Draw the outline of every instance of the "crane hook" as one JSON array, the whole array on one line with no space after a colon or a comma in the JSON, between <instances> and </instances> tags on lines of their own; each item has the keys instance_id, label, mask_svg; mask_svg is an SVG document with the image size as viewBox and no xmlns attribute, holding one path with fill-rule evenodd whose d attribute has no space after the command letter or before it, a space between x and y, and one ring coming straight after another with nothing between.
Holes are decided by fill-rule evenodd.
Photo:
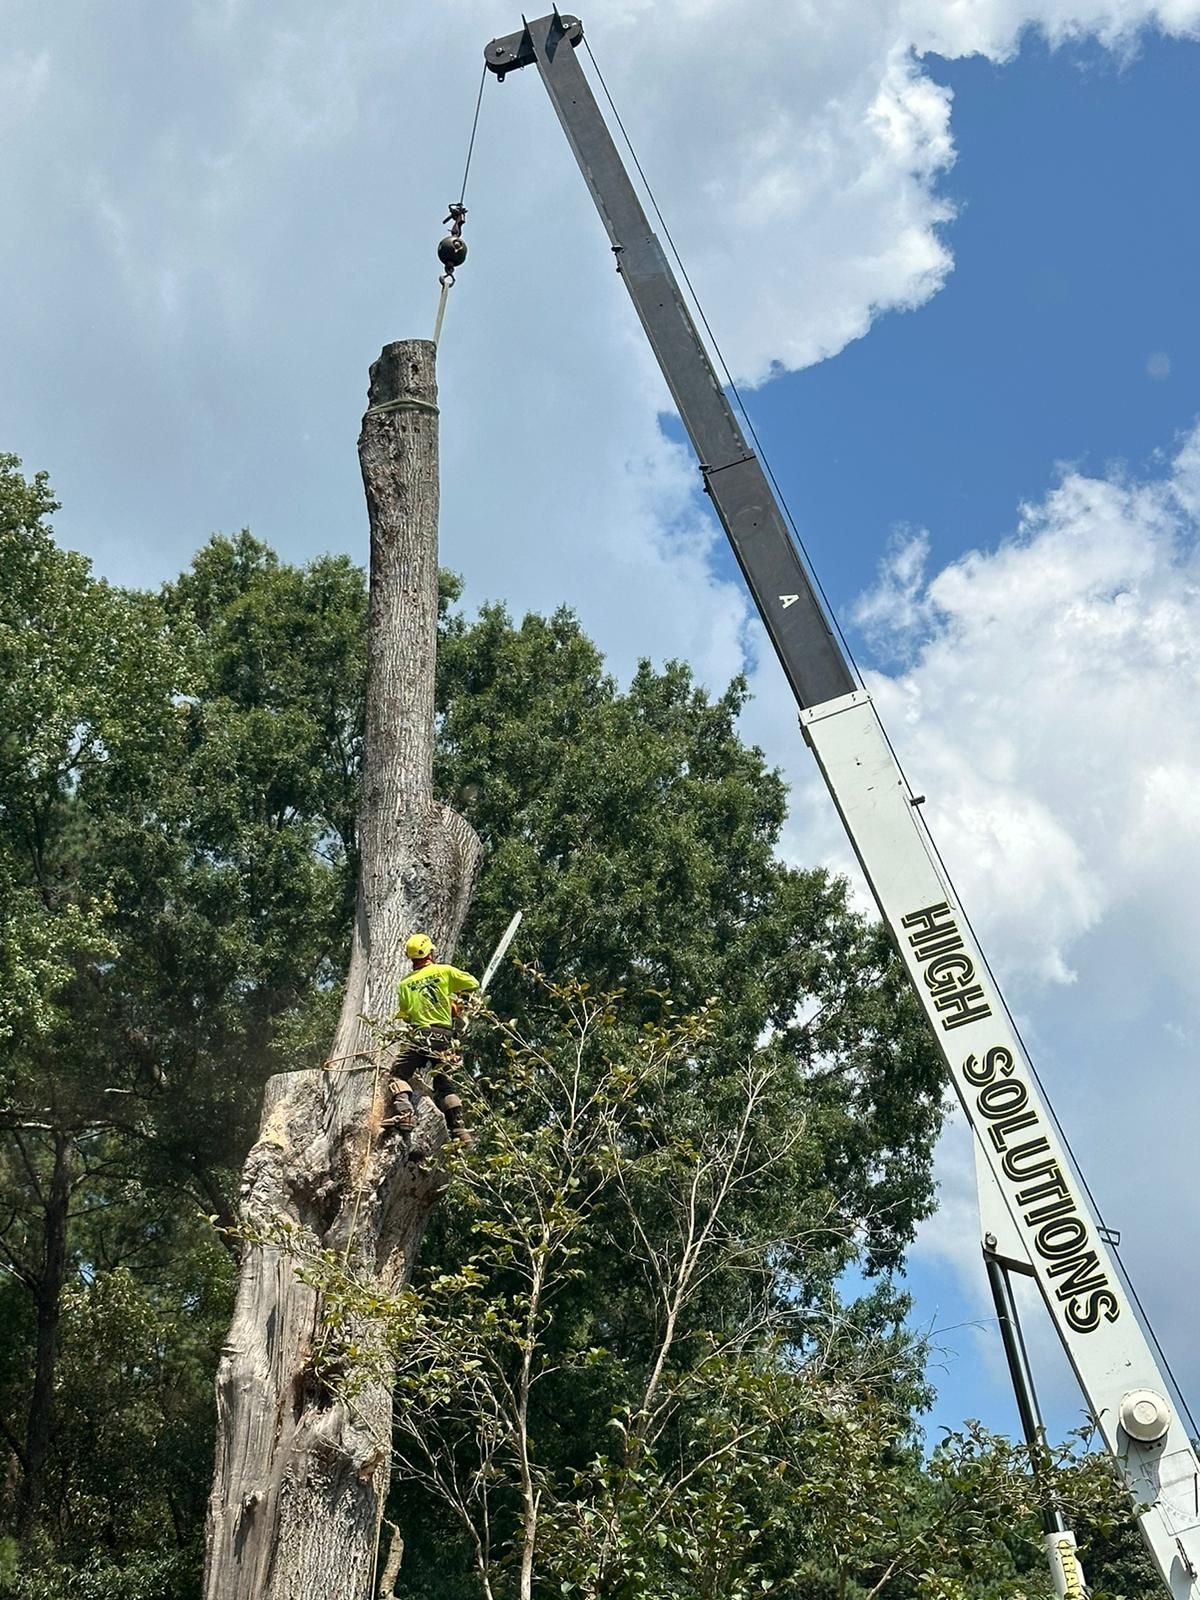
<instances>
[{"instance_id":1,"label":"crane hook","mask_svg":"<svg viewBox=\"0 0 1200 1600\"><path fill-rule=\"evenodd\" d=\"M468 212L462 201L451 203L444 224L451 224L450 233L441 240L437 248L438 259L446 270L439 281L445 288L454 284L455 270L462 265L467 256L467 245L460 235Z\"/></svg>"}]
</instances>

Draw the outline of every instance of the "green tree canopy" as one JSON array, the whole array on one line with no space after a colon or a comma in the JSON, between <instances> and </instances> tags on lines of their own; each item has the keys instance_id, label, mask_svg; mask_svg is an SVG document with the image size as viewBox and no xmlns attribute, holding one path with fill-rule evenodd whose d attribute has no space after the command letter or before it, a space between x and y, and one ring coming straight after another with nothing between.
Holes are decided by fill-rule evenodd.
<instances>
[{"instance_id":1,"label":"green tree canopy","mask_svg":"<svg viewBox=\"0 0 1200 1600\"><path fill-rule=\"evenodd\" d=\"M450 618L439 650L440 782L476 828L489 851L469 936L477 960L512 909L525 908L521 947L557 979L576 977L643 996L651 1021L656 990L684 1011L715 997L731 1065L768 1031L792 1063L809 1118L819 1118L821 1181L867 1224L866 1260L871 1267L894 1264L932 1201L928 1163L940 1122L941 1068L883 929L850 908L846 883L823 870L789 867L776 854L787 807L785 786L758 749L742 743L736 723L747 694L741 679L712 698L679 662L658 670L643 661L624 691L605 673L598 653L568 612L513 624L502 607L485 607L477 619ZM500 983L495 1004L503 1011L510 992ZM718 1100L724 1091L718 1078L709 1091Z\"/></svg>"},{"instance_id":2,"label":"green tree canopy","mask_svg":"<svg viewBox=\"0 0 1200 1600\"><path fill-rule=\"evenodd\" d=\"M211 1447L209 1377L228 1311L229 1256L196 1213L232 1220L232 1200L268 1073L322 1062L348 953L363 703L366 577L342 556L291 566L247 533L210 540L180 577L157 592L113 588L52 539L50 487L0 457L0 1319L0 1429L11 1458L0 1501L24 1546L0 1548L0 1580L30 1599L64 1591L95 1597L190 1596ZM887 1278L933 1199L929 1162L940 1119L941 1082L934 1056L881 929L852 908L840 879L777 859L787 799L780 778L737 733L745 685L711 696L682 664L644 665L619 685L569 613L512 621L500 607L464 615L446 578L438 675L439 788L474 824L487 846L483 876L459 960L478 968L514 908L526 911L518 954L561 981L625 989L633 1034L707 1005L712 1037L638 1135L648 1153L671 1130L701 1143L735 1123L745 1097L743 1065L760 1045L771 1061L774 1117L803 1130L772 1184L747 1189L730 1225L767 1227L791 1213L838 1221L778 1258L779 1281L799 1312L823 1303L849 1260L883 1276L845 1320L863 1339L892 1331L904 1308ZM610 1251L596 1251L564 1289L555 1330L640 1360L654 1334L644 1295ZM439 1217L428 1246L430 1265L465 1260L471 1219L460 1206ZM588 1427L609 1399L602 1386L562 1395L560 1423ZM476 1054L481 1079L503 1095L500 1046L482 1037ZM518 979L505 972L494 991L501 1012L527 1004ZM736 1315L734 1288L713 1279L714 1310ZM536 1106L505 1103L504 1113L537 1134Z\"/></svg>"}]
</instances>

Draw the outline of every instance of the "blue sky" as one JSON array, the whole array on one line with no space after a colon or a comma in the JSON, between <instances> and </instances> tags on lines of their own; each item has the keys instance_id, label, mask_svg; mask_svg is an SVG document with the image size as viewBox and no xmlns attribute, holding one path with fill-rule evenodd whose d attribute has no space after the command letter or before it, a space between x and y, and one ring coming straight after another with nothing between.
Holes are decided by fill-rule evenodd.
<instances>
[{"instance_id":1,"label":"blue sky","mask_svg":"<svg viewBox=\"0 0 1200 1600\"><path fill-rule=\"evenodd\" d=\"M1200 336L1195 315L1198 6L1194 0L991 0L969 8L928 0L776 7L772 32L733 29L741 1L607 0L584 19L727 354L747 391L756 424L914 780L1101 1201L1126 1233L1128 1258L1181 1373L1200 1394L1190 1284L1174 1253L1200 1222L1193 1186L1200 918L1192 887L1200 860L1200 576L1193 560L1200 499ZM365 545L354 445L369 363L386 340L427 333L437 298L433 249L458 176L483 44L514 21L496 4L458 0L411 20L377 0L353 0L337 13L297 0L284 24L242 0L182 5L169 27L149 0L103 18L10 0L0 64L0 211L23 222L0 237L0 446L51 472L64 504L57 530L117 581L155 582L176 572L211 532L248 525L292 559ZM517 611L571 603L623 674L640 654L685 656L714 688L748 664L756 696L745 725L794 785L788 854L849 868L848 851L795 732L791 707L707 514L581 181L537 83L526 73L488 90L469 199L471 258L454 293L442 352L444 560L466 576L468 604L503 597ZM938 1160L945 1205L912 1254L915 1317L944 1347L934 1421L1014 1424L978 1269L963 1134L951 1131ZM1048 1338L1031 1331L1052 1417L1069 1427L1078 1404Z\"/></svg>"},{"instance_id":2,"label":"blue sky","mask_svg":"<svg viewBox=\"0 0 1200 1600\"><path fill-rule=\"evenodd\" d=\"M1031 34L1014 62L929 60L931 75L952 89L956 163L940 185L957 209L947 232L956 265L944 288L915 312L884 317L836 357L768 386L755 395L750 408L831 591L844 605L861 590L882 533L902 523L926 528L936 562L1010 531L1018 503L1043 497L1063 462L1102 472L1118 461L1141 470L1200 412L1200 324L1194 306L1200 226L1194 201L1200 124L1200 47L1146 35L1128 63L1087 43L1052 50ZM1146 368L1155 355L1169 358L1169 375L1156 379Z\"/></svg>"}]
</instances>

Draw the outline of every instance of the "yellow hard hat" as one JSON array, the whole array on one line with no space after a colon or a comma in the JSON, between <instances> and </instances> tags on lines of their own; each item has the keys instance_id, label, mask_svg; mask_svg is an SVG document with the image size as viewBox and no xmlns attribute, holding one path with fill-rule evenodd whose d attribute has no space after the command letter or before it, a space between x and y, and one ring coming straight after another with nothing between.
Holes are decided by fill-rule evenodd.
<instances>
[{"instance_id":1,"label":"yellow hard hat","mask_svg":"<svg viewBox=\"0 0 1200 1600\"><path fill-rule=\"evenodd\" d=\"M415 933L408 938L405 949L406 956L411 960L417 960L426 958L432 955L434 948L432 940L425 933Z\"/></svg>"}]
</instances>

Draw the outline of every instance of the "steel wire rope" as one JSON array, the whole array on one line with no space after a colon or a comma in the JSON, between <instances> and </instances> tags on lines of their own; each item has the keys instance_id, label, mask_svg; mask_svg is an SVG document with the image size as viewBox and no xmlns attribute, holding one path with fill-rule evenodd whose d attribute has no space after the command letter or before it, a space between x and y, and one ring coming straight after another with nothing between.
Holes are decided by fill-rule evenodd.
<instances>
[{"instance_id":1,"label":"steel wire rope","mask_svg":"<svg viewBox=\"0 0 1200 1600\"><path fill-rule=\"evenodd\" d=\"M862 674L783 493L689 275L586 34L582 40L605 97L687 290L768 478L858 682L863 685ZM1174 1391L1176 1401L1190 1428L1192 1438L1200 1438L1195 1418L1117 1244L1068 1137L981 943L930 828L922 821L922 829L982 958L983 964L1024 1055L1055 1128L1091 1206L1134 1306ZM911 797L914 792L884 724L876 711L876 720Z\"/></svg>"},{"instance_id":2,"label":"steel wire rope","mask_svg":"<svg viewBox=\"0 0 1200 1600\"><path fill-rule=\"evenodd\" d=\"M481 75L474 113L460 193L458 204L462 205L465 201L465 195L476 138L484 89L488 73L486 62Z\"/></svg>"},{"instance_id":3,"label":"steel wire rope","mask_svg":"<svg viewBox=\"0 0 1200 1600\"><path fill-rule=\"evenodd\" d=\"M862 687L862 676L855 657L809 553L787 500L778 482L768 456L760 441L755 427L688 273L685 265L600 68L585 33L583 43L609 106L683 281L691 297L692 304L716 356L727 386L734 398L760 461L802 556L807 574L813 583L845 653L855 679Z\"/></svg>"},{"instance_id":4,"label":"steel wire rope","mask_svg":"<svg viewBox=\"0 0 1200 1600\"><path fill-rule=\"evenodd\" d=\"M465 197L479 122L483 95L487 74L486 62L481 73L458 202L451 202L450 221L458 213L454 231L456 235L460 233L462 222L466 215ZM440 280L441 288L435 320L432 341L435 347L439 346L449 290L454 280L453 268L449 267Z\"/></svg>"}]
</instances>

